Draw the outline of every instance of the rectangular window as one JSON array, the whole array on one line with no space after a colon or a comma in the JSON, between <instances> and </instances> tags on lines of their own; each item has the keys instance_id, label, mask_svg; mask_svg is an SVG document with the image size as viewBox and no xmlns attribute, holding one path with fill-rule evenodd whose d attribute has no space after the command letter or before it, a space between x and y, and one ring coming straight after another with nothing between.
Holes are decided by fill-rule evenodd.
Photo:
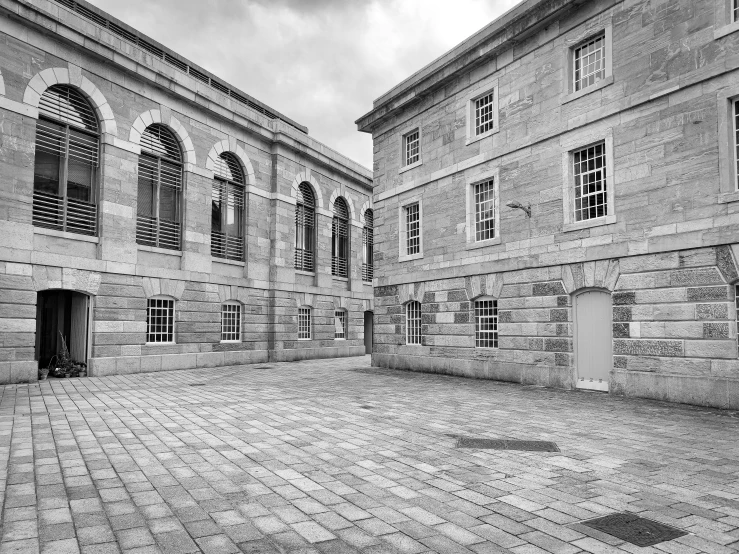
<instances>
[{"instance_id":1,"label":"rectangular window","mask_svg":"<svg viewBox=\"0 0 739 554\"><path fill-rule=\"evenodd\" d=\"M299 308L298 319L298 340L311 340L311 308Z\"/></svg>"},{"instance_id":2,"label":"rectangular window","mask_svg":"<svg viewBox=\"0 0 739 554\"><path fill-rule=\"evenodd\" d=\"M162 298L150 298L147 303L147 343L174 343L174 300Z\"/></svg>"},{"instance_id":3,"label":"rectangular window","mask_svg":"<svg viewBox=\"0 0 739 554\"><path fill-rule=\"evenodd\" d=\"M346 339L347 333L347 329L346 327L347 323L346 312L343 310L335 310L335 339Z\"/></svg>"},{"instance_id":4,"label":"rectangular window","mask_svg":"<svg viewBox=\"0 0 739 554\"><path fill-rule=\"evenodd\" d=\"M588 87L605 78L606 46L605 35L600 35L589 40L574 50L574 90L579 91Z\"/></svg>"},{"instance_id":5,"label":"rectangular window","mask_svg":"<svg viewBox=\"0 0 739 554\"><path fill-rule=\"evenodd\" d=\"M606 183L606 168L605 143L599 143L573 153L574 168L575 204L574 208L575 216L575 221L583 221L606 216L608 213Z\"/></svg>"},{"instance_id":6,"label":"rectangular window","mask_svg":"<svg viewBox=\"0 0 739 554\"><path fill-rule=\"evenodd\" d=\"M739 0L733 0L733 7L732 11L733 17L733 21L735 22L739 21Z\"/></svg>"},{"instance_id":7,"label":"rectangular window","mask_svg":"<svg viewBox=\"0 0 739 554\"><path fill-rule=\"evenodd\" d=\"M491 180L481 183L475 185L474 195L475 203L475 241L482 241L495 238L495 214L496 210L495 199L495 183L493 178Z\"/></svg>"},{"instance_id":8,"label":"rectangular window","mask_svg":"<svg viewBox=\"0 0 739 554\"><path fill-rule=\"evenodd\" d=\"M489 299L475 301L475 348L498 348L498 318L497 301Z\"/></svg>"},{"instance_id":9,"label":"rectangular window","mask_svg":"<svg viewBox=\"0 0 739 554\"><path fill-rule=\"evenodd\" d=\"M406 344L411 345L422 345L421 334L421 306L420 302L411 302L407 304L406 311Z\"/></svg>"},{"instance_id":10,"label":"rectangular window","mask_svg":"<svg viewBox=\"0 0 739 554\"><path fill-rule=\"evenodd\" d=\"M494 91L491 91L484 96L475 100L475 135L480 135L486 133L494 128Z\"/></svg>"},{"instance_id":11,"label":"rectangular window","mask_svg":"<svg viewBox=\"0 0 739 554\"><path fill-rule=\"evenodd\" d=\"M735 100L733 103L734 111L733 115L735 144L734 146L735 150L735 170L736 186L739 191L739 100ZM739 0L734 1L739 2Z\"/></svg>"},{"instance_id":12,"label":"rectangular window","mask_svg":"<svg viewBox=\"0 0 739 554\"><path fill-rule=\"evenodd\" d=\"M419 161L420 157L420 134L418 129L404 136L404 155L405 161L404 165L411 165Z\"/></svg>"},{"instance_id":13,"label":"rectangular window","mask_svg":"<svg viewBox=\"0 0 739 554\"><path fill-rule=\"evenodd\" d=\"M735 303L736 315L737 327L739 330L739 284L738 284L736 285L735 286ZM739 333L737 333L737 339L739 342Z\"/></svg>"},{"instance_id":14,"label":"rectangular window","mask_svg":"<svg viewBox=\"0 0 739 554\"><path fill-rule=\"evenodd\" d=\"M222 304L222 324L221 341L226 342L236 342L241 341L241 304Z\"/></svg>"},{"instance_id":15,"label":"rectangular window","mask_svg":"<svg viewBox=\"0 0 739 554\"><path fill-rule=\"evenodd\" d=\"M405 207L406 215L406 253L409 255L418 254L420 251L420 212L418 202Z\"/></svg>"}]
</instances>

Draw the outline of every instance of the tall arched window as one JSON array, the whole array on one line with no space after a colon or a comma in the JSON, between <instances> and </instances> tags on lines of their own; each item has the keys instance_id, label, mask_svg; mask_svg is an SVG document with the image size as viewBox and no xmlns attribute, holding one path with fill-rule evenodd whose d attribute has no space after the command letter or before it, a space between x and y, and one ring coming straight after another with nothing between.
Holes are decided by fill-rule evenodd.
<instances>
[{"instance_id":1,"label":"tall arched window","mask_svg":"<svg viewBox=\"0 0 739 554\"><path fill-rule=\"evenodd\" d=\"M406 344L411 345L422 345L421 322L421 306L420 302L412 301L406 305Z\"/></svg>"},{"instance_id":2,"label":"tall arched window","mask_svg":"<svg viewBox=\"0 0 739 554\"><path fill-rule=\"evenodd\" d=\"M245 180L242 168L236 157L232 153L224 152L217 158L215 166L215 179L213 184L212 203L211 254L215 257L240 261L244 259L244 216L245 197L244 190Z\"/></svg>"},{"instance_id":3,"label":"tall arched window","mask_svg":"<svg viewBox=\"0 0 739 554\"><path fill-rule=\"evenodd\" d=\"M345 200L339 196L334 202L333 213L332 238L332 275L345 278L348 276L349 241L348 220L348 209Z\"/></svg>"},{"instance_id":4,"label":"tall arched window","mask_svg":"<svg viewBox=\"0 0 739 554\"><path fill-rule=\"evenodd\" d=\"M136 242L143 245L179 250L181 233L180 209L183 179L182 154L179 143L171 131L163 125L154 124L146 128L141 138L141 153L138 166L138 192Z\"/></svg>"},{"instance_id":5,"label":"tall arched window","mask_svg":"<svg viewBox=\"0 0 739 554\"><path fill-rule=\"evenodd\" d=\"M301 183L298 189L295 222L296 220L295 259L295 269L305 271L314 271L314 263L315 201L313 192L310 186L306 183Z\"/></svg>"},{"instance_id":6,"label":"tall arched window","mask_svg":"<svg viewBox=\"0 0 739 554\"><path fill-rule=\"evenodd\" d=\"M96 197L96 181L99 153L99 125L93 109L85 97L74 87L63 85L53 85L47 89L40 98L35 147L33 210L33 225L41 227L88 235L95 235L97 218Z\"/></svg>"},{"instance_id":7,"label":"tall arched window","mask_svg":"<svg viewBox=\"0 0 739 554\"><path fill-rule=\"evenodd\" d=\"M373 229L374 221L372 208L365 211L364 217L365 223L363 229L363 256L362 277L363 281L372 282L373 278Z\"/></svg>"}]
</instances>

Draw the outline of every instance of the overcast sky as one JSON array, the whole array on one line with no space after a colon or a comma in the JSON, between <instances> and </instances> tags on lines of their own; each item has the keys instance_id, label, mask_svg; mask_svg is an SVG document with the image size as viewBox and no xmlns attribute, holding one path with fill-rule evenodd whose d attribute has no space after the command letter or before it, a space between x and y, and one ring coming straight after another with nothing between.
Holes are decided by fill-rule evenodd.
<instances>
[{"instance_id":1,"label":"overcast sky","mask_svg":"<svg viewBox=\"0 0 739 554\"><path fill-rule=\"evenodd\" d=\"M97 6L308 128L310 135L367 167L372 168L371 136L357 131L354 121L371 109L373 100L514 6L519 0L125 0L90 0Z\"/></svg>"}]
</instances>

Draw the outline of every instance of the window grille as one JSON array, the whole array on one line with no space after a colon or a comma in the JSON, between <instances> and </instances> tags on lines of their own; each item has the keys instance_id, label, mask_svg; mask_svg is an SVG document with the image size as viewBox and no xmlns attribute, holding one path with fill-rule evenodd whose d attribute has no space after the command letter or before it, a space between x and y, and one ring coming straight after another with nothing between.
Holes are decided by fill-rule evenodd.
<instances>
[{"instance_id":1,"label":"window grille","mask_svg":"<svg viewBox=\"0 0 739 554\"><path fill-rule=\"evenodd\" d=\"M606 168L605 143L600 143L575 152L573 156L574 162L575 192L575 221L581 221L607 216Z\"/></svg>"},{"instance_id":2,"label":"window grille","mask_svg":"<svg viewBox=\"0 0 739 554\"><path fill-rule=\"evenodd\" d=\"M420 251L420 212L418 202L405 207L406 217L406 246L408 255L418 254Z\"/></svg>"},{"instance_id":3,"label":"window grille","mask_svg":"<svg viewBox=\"0 0 739 554\"><path fill-rule=\"evenodd\" d=\"M596 83L605 77L605 59L606 55L605 44L605 35L600 35L577 47L574 52L574 90L577 91L584 89Z\"/></svg>"},{"instance_id":4,"label":"window grille","mask_svg":"<svg viewBox=\"0 0 739 554\"><path fill-rule=\"evenodd\" d=\"M296 221L295 258L295 269L305 271L314 271L315 200L311 187L306 183L301 183L298 190L295 220Z\"/></svg>"},{"instance_id":5,"label":"window grille","mask_svg":"<svg viewBox=\"0 0 739 554\"><path fill-rule=\"evenodd\" d=\"M237 303L226 303L222 305L221 332L221 341L228 342L237 342L241 341L241 305Z\"/></svg>"},{"instance_id":6,"label":"window grille","mask_svg":"<svg viewBox=\"0 0 739 554\"><path fill-rule=\"evenodd\" d=\"M349 236L348 225L348 211L346 203L343 198L339 197L334 201L334 213L332 227L332 275L345 278L348 276Z\"/></svg>"},{"instance_id":7,"label":"window grille","mask_svg":"<svg viewBox=\"0 0 739 554\"><path fill-rule=\"evenodd\" d=\"M475 134L480 135L486 133L494 128L494 91L492 91L487 94L475 100Z\"/></svg>"},{"instance_id":8,"label":"window grille","mask_svg":"<svg viewBox=\"0 0 739 554\"><path fill-rule=\"evenodd\" d=\"M363 255L362 278L364 282L371 282L373 279L373 212L370 208L365 211L365 224L363 230Z\"/></svg>"},{"instance_id":9,"label":"window grille","mask_svg":"<svg viewBox=\"0 0 739 554\"><path fill-rule=\"evenodd\" d=\"M147 343L174 343L174 300L163 298L149 298L147 304Z\"/></svg>"},{"instance_id":10,"label":"window grille","mask_svg":"<svg viewBox=\"0 0 739 554\"><path fill-rule=\"evenodd\" d=\"M99 130L96 115L86 98L74 88L66 85L53 85L44 92L39 101L39 117L36 127L35 156L34 165L33 224L37 226L86 235L95 235L97 222L96 181L99 153Z\"/></svg>"},{"instance_id":11,"label":"window grille","mask_svg":"<svg viewBox=\"0 0 739 554\"><path fill-rule=\"evenodd\" d=\"M735 127L734 131L735 137L735 150L736 154L735 159L735 172L737 180L737 187L739 190L739 100L734 101L734 123ZM735 1L739 3L739 0Z\"/></svg>"},{"instance_id":12,"label":"window grille","mask_svg":"<svg viewBox=\"0 0 739 554\"><path fill-rule=\"evenodd\" d=\"M411 345L419 345L422 343L421 332L421 304L415 300L406 304L406 344Z\"/></svg>"},{"instance_id":13,"label":"window grille","mask_svg":"<svg viewBox=\"0 0 739 554\"><path fill-rule=\"evenodd\" d=\"M182 158L178 141L164 125L155 124L148 127L141 136L142 153L139 158L138 171L138 192L136 238L137 244L176 250L180 249L181 230L180 210L183 175Z\"/></svg>"},{"instance_id":14,"label":"window grille","mask_svg":"<svg viewBox=\"0 0 739 554\"><path fill-rule=\"evenodd\" d=\"M299 308L298 317L298 340L311 340L311 329L312 325L311 318L311 308Z\"/></svg>"},{"instance_id":15,"label":"window grille","mask_svg":"<svg viewBox=\"0 0 739 554\"><path fill-rule=\"evenodd\" d=\"M346 311L342 310L335 310L335 339L347 339L347 322Z\"/></svg>"},{"instance_id":16,"label":"window grille","mask_svg":"<svg viewBox=\"0 0 739 554\"><path fill-rule=\"evenodd\" d=\"M495 189L494 179L481 183L475 185L474 195L475 199L475 241L483 241L495 238L495 222L496 212Z\"/></svg>"},{"instance_id":17,"label":"window grille","mask_svg":"<svg viewBox=\"0 0 739 554\"><path fill-rule=\"evenodd\" d=\"M420 134L418 129L404 136L405 148L404 147L405 156L405 166L410 165L419 161L420 157Z\"/></svg>"},{"instance_id":18,"label":"window grille","mask_svg":"<svg viewBox=\"0 0 739 554\"><path fill-rule=\"evenodd\" d=\"M475 344L476 348L498 348L498 315L497 300L488 299L476 300L474 304L475 314Z\"/></svg>"},{"instance_id":19,"label":"window grille","mask_svg":"<svg viewBox=\"0 0 739 554\"><path fill-rule=\"evenodd\" d=\"M211 254L215 257L239 261L244 261L245 180L244 174L240 164L232 153L224 152L217 158L215 166L215 177L212 190Z\"/></svg>"}]
</instances>

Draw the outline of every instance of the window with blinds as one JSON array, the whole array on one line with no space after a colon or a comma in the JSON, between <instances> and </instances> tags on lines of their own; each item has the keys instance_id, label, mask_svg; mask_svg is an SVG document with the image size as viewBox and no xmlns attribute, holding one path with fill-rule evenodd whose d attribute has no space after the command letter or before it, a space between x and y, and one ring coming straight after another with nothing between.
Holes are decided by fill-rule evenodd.
<instances>
[{"instance_id":1,"label":"window with blinds","mask_svg":"<svg viewBox=\"0 0 739 554\"><path fill-rule=\"evenodd\" d=\"M33 206L33 225L40 227L87 235L96 235L97 226L96 179L99 160L99 125L93 109L85 97L74 87L63 85L53 85L44 91L39 104L39 117L36 127Z\"/></svg>"},{"instance_id":2,"label":"window with blinds","mask_svg":"<svg viewBox=\"0 0 739 554\"><path fill-rule=\"evenodd\" d=\"M315 203L314 195L310 186L306 183L301 183L298 189L296 210L295 217L296 231L295 238L295 270L314 272Z\"/></svg>"},{"instance_id":3,"label":"window with blinds","mask_svg":"<svg viewBox=\"0 0 739 554\"><path fill-rule=\"evenodd\" d=\"M344 199L340 197L334 201L332 232L332 275L338 277L347 278L348 274L349 240L349 218L347 205Z\"/></svg>"},{"instance_id":4,"label":"window with blinds","mask_svg":"<svg viewBox=\"0 0 739 554\"><path fill-rule=\"evenodd\" d=\"M373 278L373 227L374 225L373 210L367 209L364 216L365 222L363 229L363 254L362 277L363 281L368 282L372 282Z\"/></svg>"},{"instance_id":5,"label":"window with blinds","mask_svg":"<svg viewBox=\"0 0 739 554\"><path fill-rule=\"evenodd\" d=\"M245 188L245 182L244 173L238 160L232 153L224 152L217 158L215 168L215 177L212 194L211 254L215 257L239 261L244 261Z\"/></svg>"},{"instance_id":6,"label":"window with blinds","mask_svg":"<svg viewBox=\"0 0 739 554\"><path fill-rule=\"evenodd\" d=\"M181 236L180 207L183 184L182 156L179 143L171 131L163 125L154 124L146 128L141 138L141 153L138 166L138 198L137 209L136 242L143 245L175 250L180 250Z\"/></svg>"}]
</instances>

